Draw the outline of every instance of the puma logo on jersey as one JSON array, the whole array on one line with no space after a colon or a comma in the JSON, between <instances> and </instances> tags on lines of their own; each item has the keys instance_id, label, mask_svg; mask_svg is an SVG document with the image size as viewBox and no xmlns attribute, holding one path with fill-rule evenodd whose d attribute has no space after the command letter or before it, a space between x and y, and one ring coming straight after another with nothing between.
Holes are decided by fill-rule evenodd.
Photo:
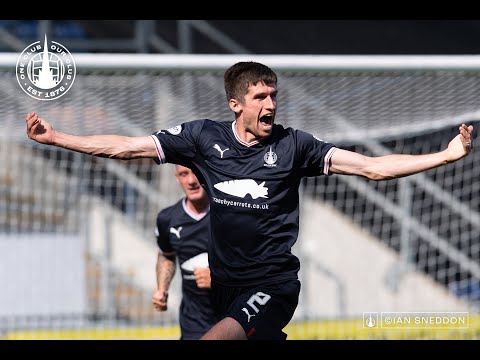
<instances>
[{"instance_id":1,"label":"puma logo on jersey","mask_svg":"<svg viewBox=\"0 0 480 360\"><path fill-rule=\"evenodd\" d=\"M223 153L228 150L230 149L228 148L224 149L226 150L221 150L220 146L217 144L216 143L213 147L220 152L221 158L223 158Z\"/></svg>"},{"instance_id":2,"label":"puma logo on jersey","mask_svg":"<svg viewBox=\"0 0 480 360\"><path fill-rule=\"evenodd\" d=\"M244 311L247 315L248 317L248 321L246 322L249 322L251 317L255 316L255 314L250 315L248 311L245 307L241 309L243 310L241 311Z\"/></svg>"},{"instance_id":3,"label":"puma logo on jersey","mask_svg":"<svg viewBox=\"0 0 480 360\"><path fill-rule=\"evenodd\" d=\"M180 238L180 231L182 230L182 226L178 227L178 229L176 229L172 227L170 229L170 233L172 233L176 235L179 240Z\"/></svg>"},{"instance_id":4,"label":"puma logo on jersey","mask_svg":"<svg viewBox=\"0 0 480 360\"><path fill-rule=\"evenodd\" d=\"M247 194L251 195L252 199L256 199L260 197L264 198L268 198L268 188L264 187L265 181L259 184L258 184L252 179L241 179L239 180L230 180L215 184L214 187L219 190L227 194L242 198L244 198Z\"/></svg>"}]
</instances>

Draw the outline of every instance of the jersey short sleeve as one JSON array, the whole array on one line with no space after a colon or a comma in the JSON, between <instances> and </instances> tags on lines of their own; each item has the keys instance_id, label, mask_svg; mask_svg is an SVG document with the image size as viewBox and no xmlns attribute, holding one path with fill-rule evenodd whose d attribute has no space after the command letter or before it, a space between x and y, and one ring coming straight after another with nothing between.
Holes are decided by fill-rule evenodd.
<instances>
[{"instance_id":1,"label":"jersey short sleeve","mask_svg":"<svg viewBox=\"0 0 480 360\"><path fill-rule=\"evenodd\" d=\"M313 135L301 130L295 130L296 134L296 147L298 164L303 176L316 176L321 174L330 175L330 160L333 153L336 149L335 145L324 141Z\"/></svg>"},{"instance_id":2,"label":"jersey short sleeve","mask_svg":"<svg viewBox=\"0 0 480 360\"><path fill-rule=\"evenodd\" d=\"M170 223L169 208L159 212L157 216L155 232L156 239L158 247L161 251L166 253L173 252L174 250L170 241L169 235Z\"/></svg>"},{"instance_id":3,"label":"jersey short sleeve","mask_svg":"<svg viewBox=\"0 0 480 360\"><path fill-rule=\"evenodd\" d=\"M195 156L197 152L196 148L197 140L201 133L205 120L203 119L183 123L165 130L160 130L151 135L155 143L157 151L158 159L155 160L157 164L170 163L178 164L188 166L190 162Z\"/></svg>"}]
</instances>

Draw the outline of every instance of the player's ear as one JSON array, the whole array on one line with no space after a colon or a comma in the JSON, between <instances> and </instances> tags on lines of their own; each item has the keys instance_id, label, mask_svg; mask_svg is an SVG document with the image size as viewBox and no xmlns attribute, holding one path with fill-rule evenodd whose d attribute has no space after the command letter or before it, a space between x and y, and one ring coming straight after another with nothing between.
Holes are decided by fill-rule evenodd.
<instances>
[{"instance_id":1,"label":"player's ear","mask_svg":"<svg viewBox=\"0 0 480 360\"><path fill-rule=\"evenodd\" d=\"M241 110L241 105L238 100L234 99L230 99L229 102L229 106L232 111L236 113L239 113Z\"/></svg>"}]
</instances>

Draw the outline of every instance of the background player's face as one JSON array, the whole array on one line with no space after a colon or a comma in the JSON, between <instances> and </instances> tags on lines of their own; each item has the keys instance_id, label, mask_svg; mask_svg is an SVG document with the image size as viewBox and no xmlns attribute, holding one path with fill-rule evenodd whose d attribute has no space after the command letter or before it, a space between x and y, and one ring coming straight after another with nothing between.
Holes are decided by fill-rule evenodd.
<instances>
[{"instance_id":1,"label":"background player's face","mask_svg":"<svg viewBox=\"0 0 480 360\"><path fill-rule=\"evenodd\" d=\"M205 192L194 173L188 168L180 165L176 165L176 170L175 175L179 184L180 184L186 195L189 201L194 201L199 200L207 196Z\"/></svg>"},{"instance_id":2,"label":"background player's face","mask_svg":"<svg viewBox=\"0 0 480 360\"><path fill-rule=\"evenodd\" d=\"M278 92L274 84L267 85L267 84L260 82L255 85L250 85L244 98L243 102L238 104L241 110L241 114L240 118L247 132L251 133L257 138L263 138L270 135L272 130L277 106L276 97Z\"/></svg>"}]
</instances>

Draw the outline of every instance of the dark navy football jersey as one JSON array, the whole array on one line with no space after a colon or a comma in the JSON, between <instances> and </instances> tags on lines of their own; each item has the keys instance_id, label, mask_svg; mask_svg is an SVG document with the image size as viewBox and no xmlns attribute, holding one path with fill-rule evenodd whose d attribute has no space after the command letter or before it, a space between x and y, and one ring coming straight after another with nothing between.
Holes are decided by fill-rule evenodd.
<instances>
[{"instance_id":1,"label":"dark navy football jersey","mask_svg":"<svg viewBox=\"0 0 480 360\"><path fill-rule=\"evenodd\" d=\"M159 212L157 219L157 224L155 234L160 251L167 252L175 251L182 278L182 297L179 320L183 339L198 338L211 328L218 320L215 316L211 298L211 293L209 289L201 289L197 287L193 271L197 267L208 267L208 239L210 235L209 210L198 216L187 208L184 198L175 204Z\"/></svg>"},{"instance_id":2,"label":"dark navy football jersey","mask_svg":"<svg viewBox=\"0 0 480 360\"><path fill-rule=\"evenodd\" d=\"M191 168L205 188L210 198L211 236L209 258L212 280L227 286L247 286L295 278L299 270L299 261L290 251L297 239L299 228L299 187L302 177L329 174L330 158L335 148L333 144L327 143L305 132L275 124L271 135L265 139L248 143L243 142L236 133L233 121L221 122L204 119L183 123L167 130L162 130L152 135L158 151L158 163L175 163Z\"/></svg>"}]
</instances>

